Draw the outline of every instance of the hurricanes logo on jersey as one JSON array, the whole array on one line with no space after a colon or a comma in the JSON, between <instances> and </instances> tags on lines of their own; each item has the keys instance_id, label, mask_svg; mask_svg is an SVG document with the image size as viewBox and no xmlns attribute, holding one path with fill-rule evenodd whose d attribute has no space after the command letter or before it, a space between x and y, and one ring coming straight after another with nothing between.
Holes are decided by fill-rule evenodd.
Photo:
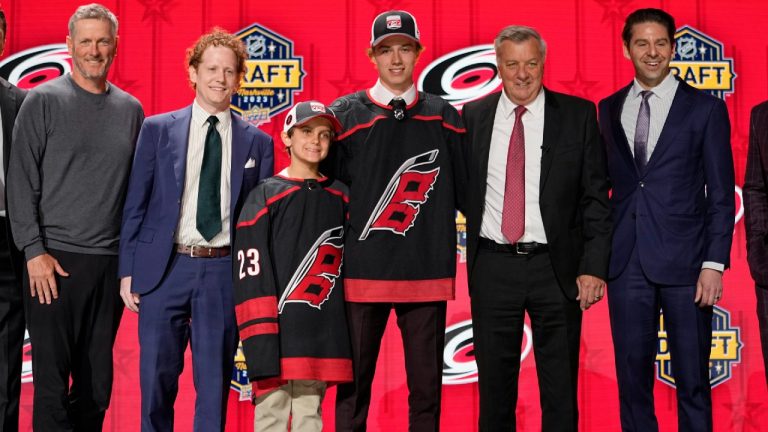
<instances>
[{"instance_id":1,"label":"hurricanes logo on jersey","mask_svg":"<svg viewBox=\"0 0 768 432\"><path fill-rule=\"evenodd\" d=\"M422 171L415 168L434 163L440 150L435 149L408 159L398 169L386 187L363 230L358 240L362 241L367 238L371 231L378 230L390 231L403 236L414 224L420 210L420 206L428 200L428 194L433 188L439 174L440 168L438 167L428 171Z\"/></svg>"},{"instance_id":2,"label":"hurricanes logo on jersey","mask_svg":"<svg viewBox=\"0 0 768 432\"><path fill-rule=\"evenodd\" d=\"M281 314L286 303L305 303L313 308L321 309L321 305L328 299L334 288L337 280L341 273L343 245L343 228L339 226L328 230L321 234L299 265L296 271L289 282L278 303L278 310Z\"/></svg>"}]
</instances>

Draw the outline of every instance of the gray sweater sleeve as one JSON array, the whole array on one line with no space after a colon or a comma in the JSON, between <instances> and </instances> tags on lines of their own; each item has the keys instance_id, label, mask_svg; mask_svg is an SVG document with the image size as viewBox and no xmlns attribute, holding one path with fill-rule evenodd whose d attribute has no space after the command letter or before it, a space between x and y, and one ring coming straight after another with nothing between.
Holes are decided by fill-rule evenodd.
<instances>
[{"instance_id":1,"label":"gray sweater sleeve","mask_svg":"<svg viewBox=\"0 0 768 432\"><path fill-rule=\"evenodd\" d=\"M43 95L32 91L27 97L18 114L13 133L13 144L8 165L7 186L8 212L16 245L25 255L27 260L46 253L41 233L38 210L41 193L41 180L40 165L46 145L46 120L48 116Z\"/></svg>"}]
</instances>

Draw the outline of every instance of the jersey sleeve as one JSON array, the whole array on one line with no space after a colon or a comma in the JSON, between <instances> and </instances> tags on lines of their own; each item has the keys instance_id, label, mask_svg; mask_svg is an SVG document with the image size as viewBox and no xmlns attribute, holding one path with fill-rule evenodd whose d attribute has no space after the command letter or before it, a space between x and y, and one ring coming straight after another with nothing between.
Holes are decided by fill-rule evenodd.
<instances>
[{"instance_id":1,"label":"jersey sleeve","mask_svg":"<svg viewBox=\"0 0 768 432\"><path fill-rule=\"evenodd\" d=\"M251 381L279 376L280 370L279 329L277 303L277 288L271 254L270 223L270 210L267 204L266 189L263 183L250 193L246 200L236 227L233 250L234 256L233 263L234 297L238 327L248 370L248 376Z\"/></svg>"},{"instance_id":2,"label":"jersey sleeve","mask_svg":"<svg viewBox=\"0 0 768 432\"><path fill-rule=\"evenodd\" d=\"M450 153L450 157L454 176L454 197L457 209L461 211L465 210L465 193L468 181L468 169L466 162L465 152L462 147L466 144L465 136L467 135L463 121L456 109L449 104L446 104L443 111L443 127L448 149Z\"/></svg>"}]
</instances>

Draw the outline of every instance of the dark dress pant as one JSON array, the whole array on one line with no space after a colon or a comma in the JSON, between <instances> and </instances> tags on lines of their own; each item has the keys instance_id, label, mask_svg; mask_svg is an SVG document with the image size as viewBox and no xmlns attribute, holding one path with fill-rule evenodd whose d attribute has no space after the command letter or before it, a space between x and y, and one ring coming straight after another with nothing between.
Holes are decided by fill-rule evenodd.
<instances>
[{"instance_id":1,"label":"dark dress pant","mask_svg":"<svg viewBox=\"0 0 768 432\"><path fill-rule=\"evenodd\" d=\"M8 234L8 227L7 218L0 216L0 431L18 431L19 405L21 386L22 349L25 329L22 294L21 277L16 275L21 271L21 262L14 266L12 260L16 258L11 256L12 240Z\"/></svg>"},{"instance_id":2,"label":"dark dress pant","mask_svg":"<svg viewBox=\"0 0 768 432\"><path fill-rule=\"evenodd\" d=\"M105 414L110 402L113 378L113 346L124 306L119 294L117 267L118 259L116 255L93 255L48 249L48 253L54 257L70 276L64 277L56 276L58 299L53 299L51 304L42 304L30 295L28 276L25 270L23 295L32 347L32 362L34 389L33 427L35 431L101 431Z\"/></svg>"},{"instance_id":3,"label":"dark dress pant","mask_svg":"<svg viewBox=\"0 0 768 432\"><path fill-rule=\"evenodd\" d=\"M526 311L530 318L542 413L542 431L576 431L578 424L577 389L580 335L582 314L578 302L566 298L556 279L549 254L545 252L532 255L519 255L509 252L487 249L480 246L470 282L471 305L475 356L477 361L480 402L479 428L481 432L516 431L515 409L518 397L518 378Z\"/></svg>"},{"instance_id":4,"label":"dark dress pant","mask_svg":"<svg viewBox=\"0 0 768 432\"><path fill-rule=\"evenodd\" d=\"M712 431L712 414L711 391L709 380L709 358L711 349L713 307L700 308L694 302L696 286L671 286L652 283L644 274L635 249L625 269L616 279L608 282L608 295L610 319L614 345L616 370L619 392L621 425L624 432L648 432L659 431L654 409L653 387L655 382L654 365L657 353L660 310L663 310L664 323L676 387L678 411L678 431L683 432L703 432Z\"/></svg>"},{"instance_id":5,"label":"dark dress pant","mask_svg":"<svg viewBox=\"0 0 768 432\"><path fill-rule=\"evenodd\" d=\"M140 297L139 324L142 432L173 432L174 416L174 405L178 392L178 380L184 365L184 354L188 343L191 347L194 385L196 392L194 431L203 432L224 431L228 395L235 353L238 341L233 298L232 267L231 257L213 258L195 258L176 254L158 288Z\"/></svg>"},{"instance_id":6,"label":"dark dress pant","mask_svg":"<svg viewBox=\"0 0 768 432\"><path fill-rule=\"evenodd\" d=\"M368 430L366 424L371 398L371 389L382 339L391 310L395 311L403 343L408 390L409 416L409 432L435 432L439 430L441 402L443 356L446 316L446 301L433 302L401 303L348 303L347 310L353 357L354 382L338 385L336 408L336 431L341 432L359 432Z\"/></svg>"},{"instance_id":7,"label":"dark dress pant","mask_svg":"<svg viewBox=\"0 0 768 432\"><path fill-rule=\"evenodd\" d=\"M768 286L764 286L756 285L757 311L763 358L767 385L768 387Z\"/></svg>"}]
</instances>

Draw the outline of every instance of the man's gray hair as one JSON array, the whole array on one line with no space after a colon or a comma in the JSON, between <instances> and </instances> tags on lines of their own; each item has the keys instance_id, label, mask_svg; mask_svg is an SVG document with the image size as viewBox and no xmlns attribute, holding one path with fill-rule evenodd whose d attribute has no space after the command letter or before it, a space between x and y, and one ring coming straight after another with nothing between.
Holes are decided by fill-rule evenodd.
<instances>
[{"instance_id":1,"label":"man's gray hair","mask_svg":"<svg viewBox=\"0 0 768 432\"><path fill-rule=\"evenodd\" d=\"M501 44L505 41L510 41L516 43L524 42L530 39L533 39L537 41L539 45L539 50L542 56L542 60L546 58L546 42L542 39L540 35L534 28L526 26L511 25L502 29L495 39L494 42L494 48L498 56Z\"/></svg>"},{"instance_id":2,"label":"man's gray hair","mask_svg":"<svg viewBox=\"0 0 768 432\"><path fill-rule=\"evenodd\" d=\"M118 21L115 15L108 9L104 6L96 3L80 6L71 17L68 24L68 28L70 37L74 36L75 22L85 19L95 19L107 21L111 24L111 33L113 37L116 36L118 28Z\"/></svg>"}]
</instances>

